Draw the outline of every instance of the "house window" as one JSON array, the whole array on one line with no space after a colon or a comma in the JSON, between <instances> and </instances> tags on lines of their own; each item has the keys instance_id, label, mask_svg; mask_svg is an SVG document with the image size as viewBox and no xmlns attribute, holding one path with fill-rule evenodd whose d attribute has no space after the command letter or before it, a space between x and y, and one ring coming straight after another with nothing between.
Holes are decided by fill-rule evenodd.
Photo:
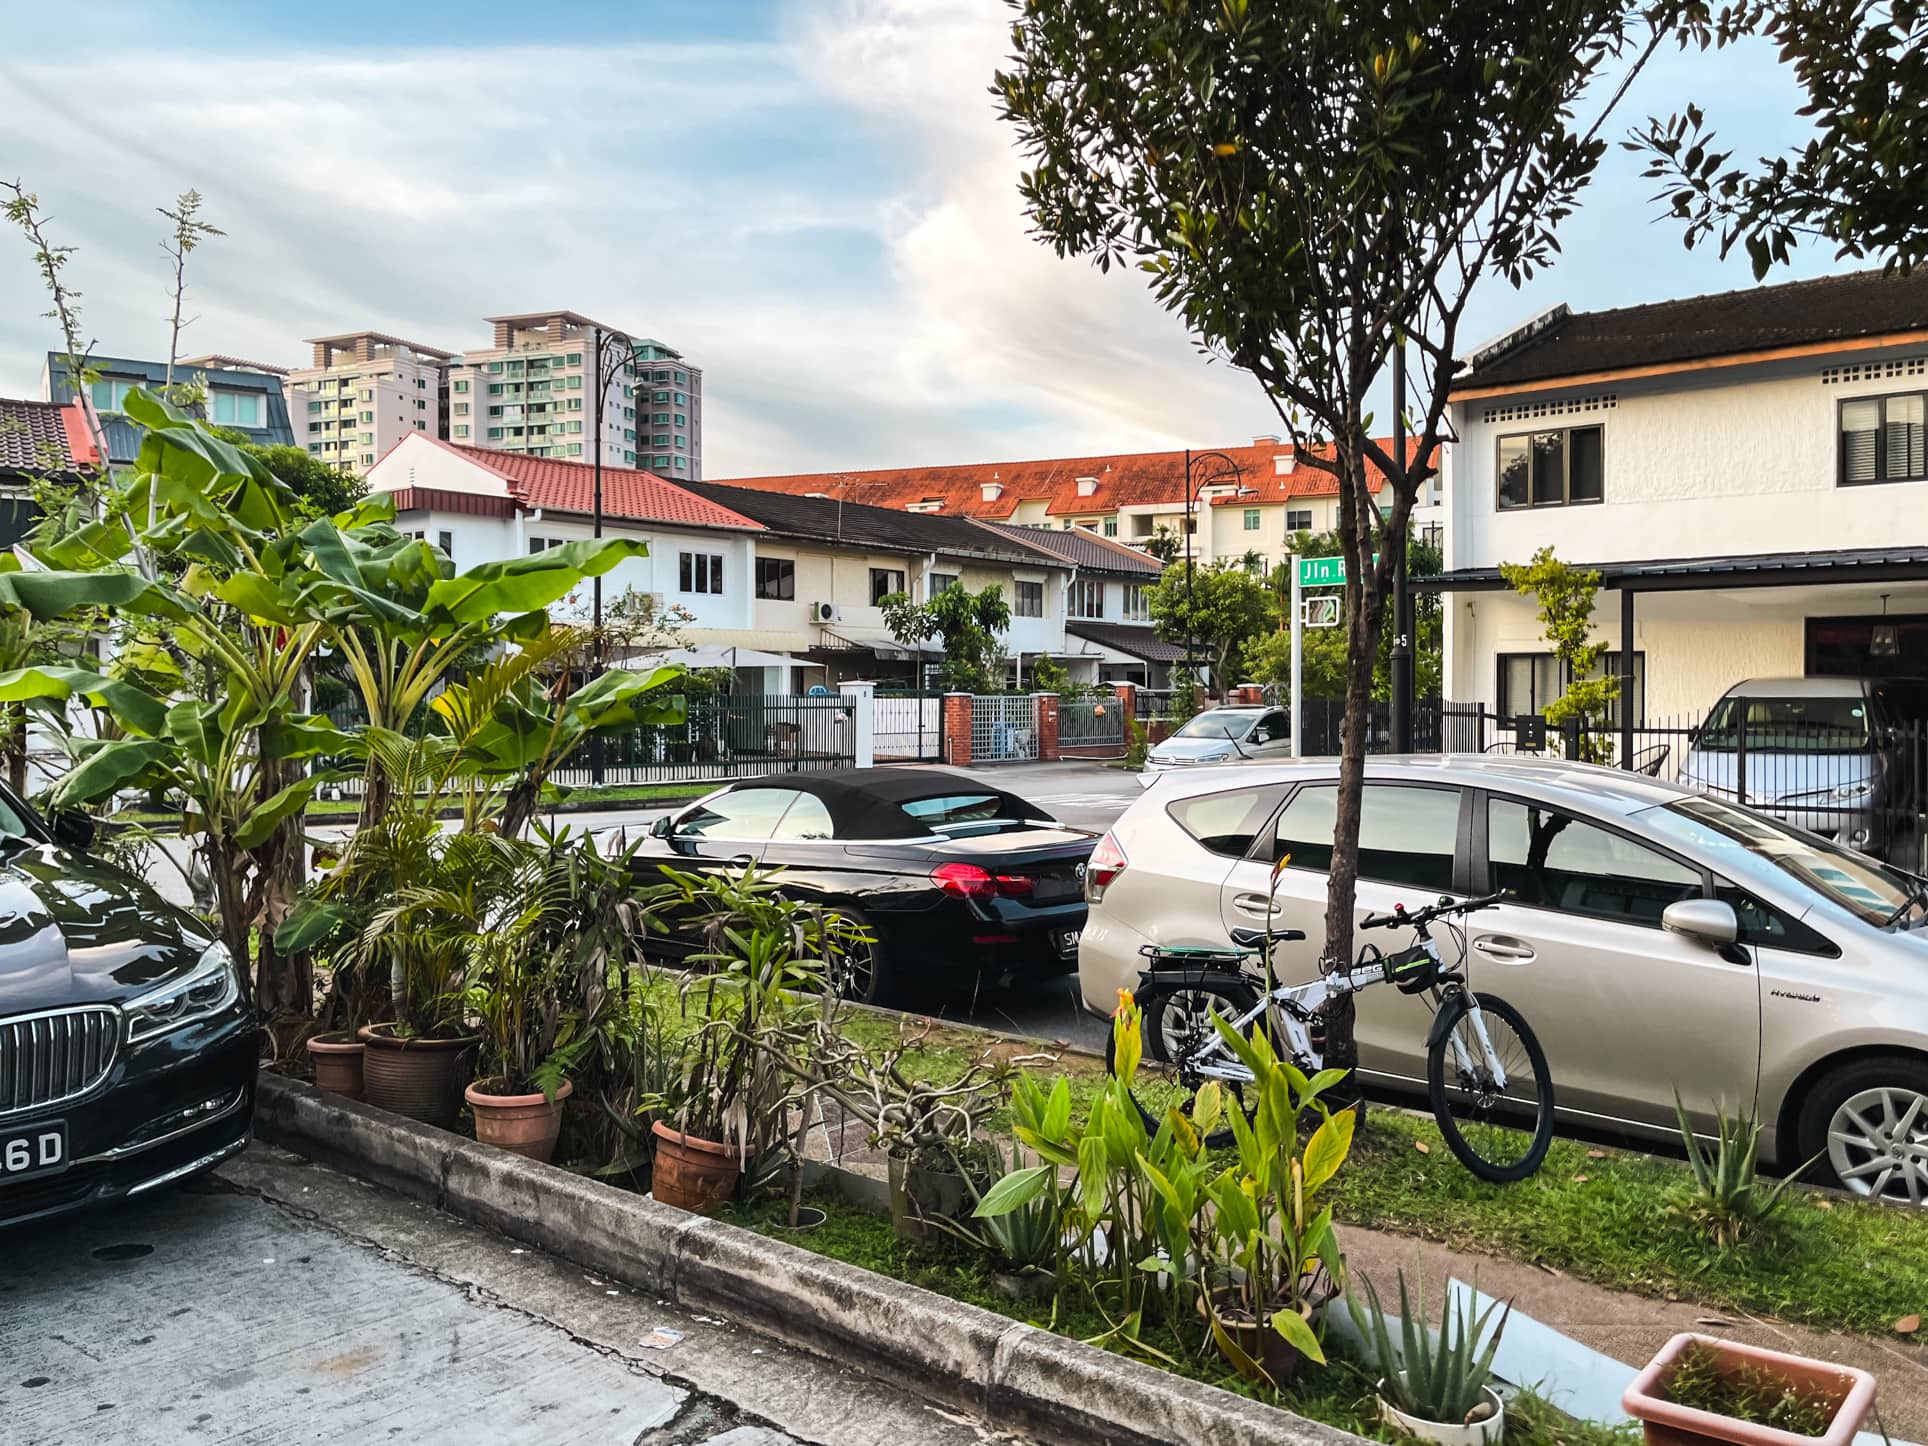
<instances>
[{"instance_id":1,"label":"house window","mask_svg":"<svg viewBox=\"0 0 1928 1446\"><path fill-rule=\"evenodd\" d=\"M488 371L492 373L501 373L503 370L503 363L499 360L494 360L487 364Z\"/></svg>"},{"instance_id":2,"label":"house window","mask_svg":"<svg viewBox=\"0 0 1928 1446\"><path fill-rule=\"evenodd\" d=\"M1103 518L1102 531L1105 537L1116 537L1118 533L1118 518L1114 515Z\"/></svg>"},{"instance_id":3,"label":"house window","mask_svg":"<svg viewBox=\"0 0 1928 1446\"><path fill-rule=\"evenodd\" d=\"M307 411L311 414L319 413L322 409L323 404L319 401L309 401L307 404ZM98 383L96 389L96 403L97 409L106 410L106 408L100 408L98 398Z\"/></svg>"},{"instance_id":4,"label":"house window","mask_svg":"<svg viewBox=\"0 0 1928 1446\"><path fill-rule=\"evenodd\" d=\"M452 384L453 390L457 393L467 393L470 388L470 382L466 379L457 379Z\"/></svg>"},{"instance_id":5,"label":"house window","mask_svg":"<svg viewBox=\"0 0 1928 1446\"><path fill-rule=\"evenodd\" d=\"M1497 712L1503 720L1527 714L1538 715L1565 693L1568 679L1557 657L1550 653L1515 653L1498 655ZM1636 722L1645 718L1645 652L1636 650L1633 654L1633 699ZM1621 673L1620 653L1606 650L1588 678L1617 677ZM1618 726L1619 712L1617 699L1607 709L1608 725Z\"/></svg>"},{"instance_id":6,"label":"house window","mask_svg":"<svg viewBox=\"0 0 1928 1446\"><path fill-rule=\"evenodd\" d=\"M678 427L682 427L686 426L686 414L681 412L674 413L674 425Z\"/></svg>"},{"instance_id":7,"label":"house window","mask_svg":"<svg viewBox=\"0 0 1928 1446\"><path fill-rule=\"evenodd\" d=\"M929 575L928 596L933 598L959 585L960 579L958 574L933 572Z\"/></svg>"},{"instance_id":8,"label":"house window","mask_svg":"<svg viewBox=\"0 0 1928 1446\"><path fill-rule=\"evenodd\" d=\"M569 353L567 356L567 365L572 366L581 366L582 358L582 353Z\"/></svg>"},{"instance_id":9,"label":"house window","mask_svg":"<svg viewBox=\"0 0 1928 1446\"><path fill-rule=\"evenodd\" d=\"M535 555L551 548L562 547L564 540L560 538L532 536L528 542L528 550L531 555Z\"/></svg>"},{"instance_id":10,"label":"house window","mask_svg":"<svg viewBox=\"0 0 1928 1446\"><path fill-rule=\"evenodd\" d=\"M443 553L453 559L453 533L445 530L437 532L437 545Z\"/></svg>"},{"instance_id":11,"label":"house window","mask_svg":"<svg viewBox=\"0 0 1928 1446\"><path fill-rule=\"evenodd\" d=\"M1044 586L1042 582L1018 580L1015 584L1015 594L1014 615L1022 617L1044 617Z\"/></svg>"},{"instance_id":12,"label":"house window","mask_svg":"<svg viewBox=\"0 0 1928 1446\"><path fill-rule=\"evenodd\" d=\"M676 470L687 470L687 459L679 456L674 459L674 466Z\"/></svg>"},{"instance_id":13,"label":"house window","mask_svg":"<svg viewBox=\"0 0 1928 1446\"><path fill-rule=\"evenodd\" d=\"M1080 578L1072 582L1068 591L1068 615L1073 618L1098 619L1104 616L1104 585L1101 580Z\"/></svg>"},{"instance_id":14,"label":"house window","mask_svg":"<svg viewBox=\"0 0 1928 1446\"><path fill-rule=\"evenodd\" d=\"M211 393L212 419L216 424L248 428L263 427L263 397L258 393L216 389Z\"/></svg>"},{"instance_id":15,"label":"house window","mask_svg":"<svg viewBox=\"0 0 1928 1446\"><path fill-rule=\"evenodd\" d=\"M1839 456L1840 480L1843 485L1928 479L1928 392L1846 400L1839 404Z\"/></svg>"},{"instance_id":16,"label":"house window","mask_svg":"<svg viewBox=\"0 0 1928 1446\"><path fill-rule=\"evenodd\" d=\"M1309 531L1313 525L1313 514L1311 509L1287 509L1285 525L1288 532Z\"/></svg>"},{"instance_id":17,"label":"house window","mask_svg":"<svg viewBox=\"0 0 1928 1446\"><path fill-rule=\"evenodd\" d=\"M1243 531L1260 531L1261 519L1261 511L1256 508L1248 508L1243 510Z\"/></svg>"},{"instance_id":18,"label":"house window","mask_svg":"<svg viewBox=\"0 0 1928 1446\"><path fill-rule=\"evenodd\" d=\"M679 554L679 582L681 591L687 593L720 594L723 590L723 559L721 555L684 552Z\"/></svg>"},{"instance_id":19,"label":"house window","mask_svg":"<svg viewBox=\"0 0 1928 1446\"><path fill-rule=\"evenodd\" d=\"M487 428L487 438L491 440L498 440L502 439L504 431L502 427L497 426Z\"/></svg>"},{"instance_id":20,"label":"house window","mask_svg":"<svg viewBox=\"0 0 1928 1446\"><path fill-rule=\"evenodd\" d=\"M1595 426L1524 433L1498 439L1498 505L1501 510L1592 503L1603 501L1603 429Z\"/></svg>"},{"instance_id":21,"label":"house window","mask_svg":"<svg viewBox=\"0 0 1928 1446\"><path fill-rule=\"evenodd\" d=\"M1142 584L1126 584L1124 588L1123 601L1123 616L1126 621L1135 622L1149 622L1151 618L1148 587Z\"/></svg>"},{"instance_id":22,"label":"house window","mask_svg":"<svg viewBox=\"0 0 1928 1446\"><path fill-rule=\"evenodd\" d=\"M470 427L466 424L458 424L453 429L454 436L461 438L467 438L470 434Z\"/></svg>"},{"instance_id":23,"label":"house window","mask_svg":"<svg viewBox=\"0 0 1928 1446\"><path fill-rule=\"evenodd\" d=\"M671 457L664 455L658 455L653 458L653 467L659 469L666 468L670 465Z\"/></svg>"},{"instance_id":24,"label":"house window","mask_svg":"<svg viewBox=\"0 0 1928 1446\"><path fill-rule=\"evenodd\" d=\"M103 379L92 384L91 392L96 411L117 413L123 411L127 396L142 384L134 381ZM319 404L310 403L310 411L319 410Z\"/></svg>"},{"instance_id":25,"label":"house window","mask_svg":"<svg viewBox=\"0 0 1928 1446\"><path fill-rule=\"evenodd\" d=\"M869 569L869 582L870 602L872 606L880 605L885 597L906 592L905 573L902 569L874 568Z\"/></svg>"},{"instance_id":26,"label":"house window","mask_svg":"<svg viewBox=\"0 0 1928 1446\"><path fill-rule=\"evenodd\" d=\"M359 415L359 420L363 423L372 423L375 419L375 414L371 411L362 411ZM466 412L467 408L466 404L462 404L461 410Z\"/></svg>"},{"instance_id":27,"label":"house window","mask_svg":"<svg viewBox=\"0 0 1928 1446\"><path fill-rule=\"evenodd\" d=\"M504 388L502 383L490 383L488 387L488 394L492 396L499 396L504 394Z\"/></svg>"},{"instance_id":28,"label":"house window","mask_svg":"<svg viewBox=\"0 0 1928 1446\"><path fill-rule=\"evenodd\" d=\"M762 599L793 600L795 596L795 563L792 559L772 558L757 558L755 562L755 596Z\"/></svg>"}]
</instances>

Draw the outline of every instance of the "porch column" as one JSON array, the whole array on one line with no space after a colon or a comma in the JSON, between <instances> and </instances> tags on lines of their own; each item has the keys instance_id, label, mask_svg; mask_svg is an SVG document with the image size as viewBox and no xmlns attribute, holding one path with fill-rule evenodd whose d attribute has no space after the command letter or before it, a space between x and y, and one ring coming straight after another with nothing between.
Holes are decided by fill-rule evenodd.
<instances>
[{"instance_id":1,"label":"porch column","mask_svg":"<svg viewBox=\"0 0 1928 1446\"><path fill-rule=\"evenodd\" d=\"M1635 691L1633 674L1635 613L1635 592L1623 583L1620 593L1620 759L1623 769L1633 768L1635 723L1634 718Z\"/></svg>"}]
</instances>

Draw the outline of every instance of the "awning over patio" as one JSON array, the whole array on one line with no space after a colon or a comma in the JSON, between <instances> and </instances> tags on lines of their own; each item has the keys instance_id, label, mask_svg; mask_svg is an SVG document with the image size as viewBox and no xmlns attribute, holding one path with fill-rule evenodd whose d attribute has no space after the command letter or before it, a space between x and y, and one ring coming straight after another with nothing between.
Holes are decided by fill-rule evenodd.
<instances>
[{"instance_id":1,"label":"awning over patio","mask_svg":"<svg viewBox=\"0 0 1928 1446\"><path fill-rule=\"evenodd\" d=\"M692 668L768 668L792 666L798 661L792 657L731 645L709 643L691 645L648 656L646 660L653 663L678 664Z\"/></svg>"},{"instance_id":2,"label":"awning over patio","mask_svg":"<svg viewBox=\"0 0 1928 1446\"><path fill-rule=\"evenodd\" d=\"M866 652L879 659L890 661L912 661L943 656L942 645L931 641L907 644L900 642L886 630L842 624L825 629L815 646L817 650Z\"/></svg>"},{"instance_id":3,"label":"awning over patio","mask_svg":"<svg viewBox=\"0 0 1928 1446\"><path fill-rule=\"evenodd\" d=\"M1600 573L1604 589L1631 592L1657 592L1748 587L1782 587L1928 580L1928 547L1895 547L1575 564L1579 568ZM1410 580L1413 589L1425 592L1495 591L1511 589L1497 568L1468 568Z\"/></svg>"}]
</instances>

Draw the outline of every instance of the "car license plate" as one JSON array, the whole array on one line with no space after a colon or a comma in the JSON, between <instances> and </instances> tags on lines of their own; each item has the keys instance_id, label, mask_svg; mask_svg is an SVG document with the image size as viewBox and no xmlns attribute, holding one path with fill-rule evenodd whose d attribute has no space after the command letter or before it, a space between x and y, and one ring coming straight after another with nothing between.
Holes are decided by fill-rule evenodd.
<instances>
[{"instance_id":1,"label":"car license plate","mask_svg":"<svg viewBox=\"0 0 1928 1446\"><path fill-rule=\"evenodd\" d=\"M1078 951L1081 931L1077 930L1056 931L1054 938L1056 946L1059 953L1066 956L1074 956Z\"/></svg>"},{"instance_id":2,"label":"car license plate","mask_svg":"<svg viewBox=\"0 0 1928 1446\"><path fill-rule=\"evenodd\" d=\"M0 1186L37 1175L56 1173L65 1169L69 1163L67 1124L63 1121L50 1121L11 1129L0 1129Z\"/></svg>"}]
</instances>

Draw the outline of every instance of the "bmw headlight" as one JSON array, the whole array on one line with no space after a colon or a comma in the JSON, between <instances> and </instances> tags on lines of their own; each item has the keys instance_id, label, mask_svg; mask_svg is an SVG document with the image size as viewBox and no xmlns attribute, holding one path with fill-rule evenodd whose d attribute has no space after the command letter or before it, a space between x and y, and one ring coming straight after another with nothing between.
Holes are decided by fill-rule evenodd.
<instances>
[{"instance_id":1,"label":"bmw headlight","mask_svg":"<svg viewBox=\"0 0 1928 1446\"><path fill-rule=\"evenodd\" d=\"M217 941L207 947L191 972L121 1006L126 1022L126 1040L129 1045L141 1043L182 1026L224 1012L241 996L240 974L225 945Z\"/></svg>"}]
</instances>

